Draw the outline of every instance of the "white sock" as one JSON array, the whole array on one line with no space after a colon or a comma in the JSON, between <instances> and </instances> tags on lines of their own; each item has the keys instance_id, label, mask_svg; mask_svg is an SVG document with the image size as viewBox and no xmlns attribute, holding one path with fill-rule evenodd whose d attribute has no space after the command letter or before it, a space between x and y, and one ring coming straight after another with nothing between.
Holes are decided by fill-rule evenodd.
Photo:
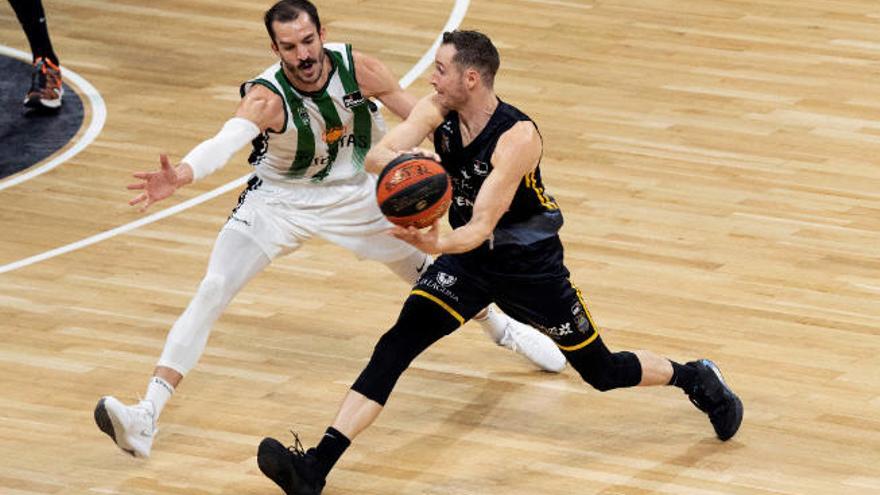
<instances>
[{"instance_id":1,"label":"white sock","mask_svg":"<svg viewBox=\"0 0 880 495\"><path fill-rule=\"evenodd\" d=\"M502 339L506 334L506 329L509 322L509 317L493 309L493 306L488 306L486 316L481 319L479 318L474 318L475 321L479 322L485 333L496 343L500 343Z\"/></svg>"},{"instance_id":2,"label":"white sock","mask_svg":"<svg viewBox=\"0 0 880 495\"><path fill-rule=\"evenodd\" d=\"M154 407L154 421L158 420L160 414L166 403L170 398L174 391L174 387L164 379L156 376L153 376L149 382L144 400L152 403Z\"/></svg>"}]
</instances>

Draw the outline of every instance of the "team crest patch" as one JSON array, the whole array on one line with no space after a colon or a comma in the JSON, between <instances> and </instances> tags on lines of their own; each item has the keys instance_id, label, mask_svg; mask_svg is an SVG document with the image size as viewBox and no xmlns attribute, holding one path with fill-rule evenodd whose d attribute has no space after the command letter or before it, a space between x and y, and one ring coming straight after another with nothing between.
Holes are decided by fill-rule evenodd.
<instances>
[{"instance_id":1,"label":"team crest patch","mask_svg":"<svg viewBox=\"0 0 880 495\"><path fill-rule=\"evenodd\" d=\"M349 93L343 96L343 103L346 108L352 108L366 103L366 99L362 95L360 91L354 91L356 92Z\"/></svg>"},{"instance_id":2,"label":"team crest patch","mask_svg":"<svg viewBox=\"0 0 880 495\"><path fill-rule=\"evenodd\" d=\"M310 126L310 118L308 112L308 111L304 106L300 106L297 111L299 116L301 120L306 126Z\"/></svg>"},{"instance_id":3,"label":"team crest patch","mask_svg":"<svg viewBox=\"0 0 880 495\"><path fill-rule=\"evenodd\" d=\"M443 272L439 272L437 275L437 279L438 283L444 287L449 287L457 281L457 277L447 274Z\"/></svg>"}]
</instances>

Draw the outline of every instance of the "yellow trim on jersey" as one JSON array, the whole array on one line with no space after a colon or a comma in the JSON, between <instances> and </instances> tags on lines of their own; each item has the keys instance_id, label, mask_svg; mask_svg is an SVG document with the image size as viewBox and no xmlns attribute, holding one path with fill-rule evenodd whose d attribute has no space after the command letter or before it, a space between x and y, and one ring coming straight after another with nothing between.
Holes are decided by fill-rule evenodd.
<instances>
[{"instance_id":1,"label":"yellow trim on jersey","mask_svg":"<svg viewBox=\"0 0 880 495\"><path fill-rule=\"evenodd\" d=\"M451 314L454 318L458 320L460 324L464 324L465 320L462 316L442 300L431 294L424 291L418 290L411 291L411 295L418 295L426 298L434 302Z\"/></svg>"},{"instance_id":2,"label":"yellow trim on jersey","mask_svg":"<svg viewBox=\"0 0 880 495\"><path fill-rule=\"evenodd\" d=\"M586 303L579 288L576 286L569 280L570 285L575 291L594 333L582 343L571 346L562 346L557 344L560 349L566 351L574 351L585 347L594 341L599 335L598 328L594 322Z\"/></svg>"},{"instance_id":3,"label":"yellow trim on jersey","mask_svg":"<svg viewBox=\"0 0 880 495\"><path fill-rule=\"evenodd\" d=\"M536 185L535 171L532 171L524 177L526 187L534 191L540 202L544 207L551 210L558 209L558 205L544 194L544 189Z\"/></svg>"},{"instance_id":4,"label":"yellow trim on jersey","mask_svg":"<svg viewBox=\"0 0 880 495\"><path fill-rule=\"evenodd\" d=\"M563 346L557 344L560 349L564 351L574 351L585 347L591 343L597 338L599 334L594 330L594 334L583 342L579 344L572 346Z\"/></svg>"},{"instance_id":5,"label":"yellow trim on jersey","mask_svg":"<svg viewBox=\"0 0 880 495\"><path fill-rule=\"evenodd\" d=\"M588 306L583 298L582 293L578 287L576 286L569 280L570 284L575 291L578 298L581 303L583 308L590 323L595 332L598 333L598 327L595 323L589 311Z\"/></svg>"}]
</instances>

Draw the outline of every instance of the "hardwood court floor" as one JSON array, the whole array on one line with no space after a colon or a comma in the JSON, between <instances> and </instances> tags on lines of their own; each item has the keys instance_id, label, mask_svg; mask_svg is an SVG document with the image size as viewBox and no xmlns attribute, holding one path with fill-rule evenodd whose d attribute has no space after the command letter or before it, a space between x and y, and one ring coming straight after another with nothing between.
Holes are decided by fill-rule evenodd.
<instances>
[{"instance_id":1,"label":"hardwood court floor","mask_svg":"<svg viewBox=\"0 0 880 495\"><path fill-rule=\"evenodd\" d=\"M548 187L563 206L568 264L613 349L650 348L680 361L708 355L717 361L747 406L744 426L732 442L719 443L707 422L676 389L626 390L602 394L585 387L570 369L557 377L536 372L523 360L491 345L471 323L430 350L405 374L376 426L358 438L331 477L325 494L867 494L880 492L880 91L880 5L871 0L697 0L689 3L651 0L474 0L462 26L489 32L503 54L498 93L537 119L546 143L543 167ZM152 458L145 462L125 458L93 424L92 409L99 396L111 393L131 402L142 393L167 331L184 307L202 275L215 236L238 194L230 192L184 212L68 254L0 274L0 494L278 494L255 466L255 448L261 437L297 429L309 445L318 438L382 332L391 324L408 289L377 264L359 261L336 246L317 241L273 265L242 292L216 326L206 354L166 407ZM161 150L176 159L217 130L235 108L237 85L272 62L260 16L270 2L47 0L46 7L52 36L63 62L98 87L108 106L107 124L98 139L72 160L47 174L0 192L0 264L12 263L144 217L127 206L129 173L155 167ZM344 0L320 4L330 40L346 40L384 60L403 75L430 45L452 11L452 0ZM227 168L154 208L159 211L245 175L243 152ZM24 50L27 44L7 3L0 5L0 43ZM421 95L429 89L423 77L412 88Z\"/></svg>"}]
</instances>

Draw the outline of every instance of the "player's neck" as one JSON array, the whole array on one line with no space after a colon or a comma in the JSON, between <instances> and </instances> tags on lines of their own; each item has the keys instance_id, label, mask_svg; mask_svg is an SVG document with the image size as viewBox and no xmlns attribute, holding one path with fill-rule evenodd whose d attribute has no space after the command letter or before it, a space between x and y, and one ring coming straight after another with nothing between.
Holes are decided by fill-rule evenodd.
<instances>
[{"instance_id":1,"label":"player's neck","mask_svg":"<svg viewBox=\"0 0 880 495\"><path fill-rule=\"evenodd\" d=\"M472 139L484 128L497 108L499 103L494 91L489 90L473 96L466 106L458 112L461 126Z\"/></svg>"}]
</instances>

